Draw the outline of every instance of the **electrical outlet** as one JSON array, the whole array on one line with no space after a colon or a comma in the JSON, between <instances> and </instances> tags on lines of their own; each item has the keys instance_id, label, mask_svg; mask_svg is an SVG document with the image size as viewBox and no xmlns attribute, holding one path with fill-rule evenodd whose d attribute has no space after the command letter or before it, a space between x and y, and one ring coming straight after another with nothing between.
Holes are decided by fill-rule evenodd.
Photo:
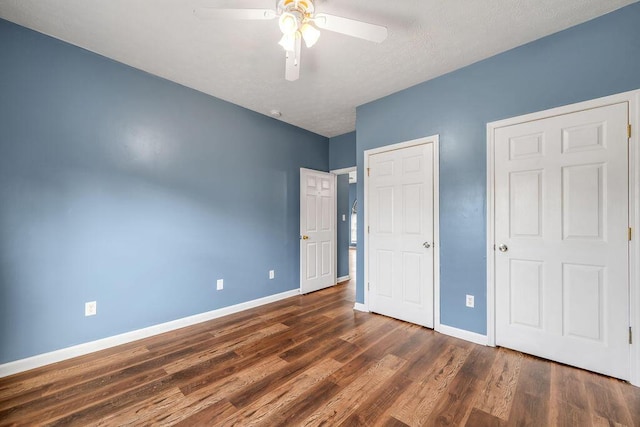
<instances>
[{"instance_id":1,"label":"electrical outlet","mask_svg":"<svg viewBox=\"0 0 640 427\"><path fill-rule=\"evenodd\" d=\"M344 213L342 216L342 221L345 222L346 222L346 216Z\"/></svg>"},{"instance_id":2,"label":"electrical outlet","mask_svg":"<svg viewBox=\"0 0 640 427\"><path fill-rule=\"evenodd\" d=\"M217 282L217 290L222 290L224 285L223 284L223 279L218 279Z\"/></svg>"},{"instance_id":3,"label":"electrical outlet","mask_svg":"<svg viewBox=\"0 0 640 427\"><path fill-rule=\"evenodd\" d=\"M270 270L269 273L269 279L274 279L275 277L275 272L274 270Z\"/></svg>"},{"instance_id":4,"label":"electrical outlet","mask_svg":"<svg viewBox=\"0 0 640 427\"><path fill-rule=\"evenodd\" d=\"M85 316L92 316L97 314L97 303L96 301L92 301L90 302L86 302L85 305Z\"/></svg>"},{"instance_id":5,"label":"electrical outlet","mask_svg":"<svg viewBox=\"0 0 640 427\"><path fill-rule=\"evenodd\" d=\"M466 307L474 308L474 296L472 295L466 295Z\"/></svg>"}]
</instances>

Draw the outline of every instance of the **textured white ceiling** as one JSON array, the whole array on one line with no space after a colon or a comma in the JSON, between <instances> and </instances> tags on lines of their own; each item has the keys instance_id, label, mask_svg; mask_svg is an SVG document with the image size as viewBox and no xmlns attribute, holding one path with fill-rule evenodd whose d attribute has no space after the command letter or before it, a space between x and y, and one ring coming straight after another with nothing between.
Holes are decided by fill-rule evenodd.
<instances>
[{"instance_id":1,"label":"textured white ceiling","mask_svg":"<svg viewBox=\"0 0 640 427\"><path fill-rule=\"evenodd\" d=\"M632 3L638 0L370 0L317 0L315 10L388 26L389 35L385 43L376 44L325 31L316 45L310 49L303 47L300 80L291 83L284 79L285 54L277 43L280 35L277 21L203 21L193 16L192 9L203 6L246 8L274 8L277 0L109 0L0 0L0 17L167 79L267 115L274 109L282 111L281 120L325 136L331 137L355 130L355 107L496 54L588 20Z\"/></svg>"}]
</instances>

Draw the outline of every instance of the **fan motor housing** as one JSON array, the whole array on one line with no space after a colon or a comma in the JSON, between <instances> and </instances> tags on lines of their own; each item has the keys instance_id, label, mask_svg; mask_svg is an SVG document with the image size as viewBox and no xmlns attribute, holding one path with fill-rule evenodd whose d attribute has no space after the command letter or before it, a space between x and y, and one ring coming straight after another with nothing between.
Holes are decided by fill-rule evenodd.
<instances>
[{"instance_id":1,"label":"fan motor housing","mask_svg":"<svg viewBox=\"0 0 640 427\"><path fill-rule=\"evenodd\" d=\"M308 17L313 14L314 10L314 6L311 0L278 0L278 10L281 12L293 13L297 13L301 14L305 17Z\"/></svg>"}]
</instances>

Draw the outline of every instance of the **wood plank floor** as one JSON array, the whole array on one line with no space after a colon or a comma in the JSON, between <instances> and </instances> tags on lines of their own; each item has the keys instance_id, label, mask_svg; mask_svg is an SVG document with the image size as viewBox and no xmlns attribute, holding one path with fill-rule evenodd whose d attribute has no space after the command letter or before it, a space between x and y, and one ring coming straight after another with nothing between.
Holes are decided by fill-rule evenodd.
<instances>
[{"instance_id":1,"label":"wood plank floor","mask_svg":"<svg viewBox=\"0 0 640 427\"><path fill-rule=\"evenodd\" d=\"M312 294L292 298L233 315L20 374L0 379L0 425L153 425L214 426L251 425L278 426L319 425L416 426L422 425L475 426L640 426L640 390L624 382L506 350L476 345L382 316L353 311L355 285L351 282Z\"/></svg>"}]
</instances>

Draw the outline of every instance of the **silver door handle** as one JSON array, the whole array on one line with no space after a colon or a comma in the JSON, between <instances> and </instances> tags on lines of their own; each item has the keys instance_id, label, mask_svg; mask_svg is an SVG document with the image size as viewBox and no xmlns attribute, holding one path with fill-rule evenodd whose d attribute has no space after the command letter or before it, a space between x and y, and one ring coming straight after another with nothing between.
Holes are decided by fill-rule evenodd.
<instances>
[{"instance_id":1,"label":"silver door handle","mask_svg":"<svg viewBox=\"0 0 640 427\"><path fill-rule=\"evenodd\" d=\"M508 251L508 247L504 244L500 244L498 247L498 250L502 252L506 252Z\"/></svg>"},{"instance_id":2,"label":"silver door handle","mask_svg":"<svg viewBox=\"0 0 640 427\"><path fill-rule=\"evenodd\" d=\"M429 247L430 249L431 245L429 242L425 242L424 241L423 246L428 249Z\"/></svg>"}]
</instances>

